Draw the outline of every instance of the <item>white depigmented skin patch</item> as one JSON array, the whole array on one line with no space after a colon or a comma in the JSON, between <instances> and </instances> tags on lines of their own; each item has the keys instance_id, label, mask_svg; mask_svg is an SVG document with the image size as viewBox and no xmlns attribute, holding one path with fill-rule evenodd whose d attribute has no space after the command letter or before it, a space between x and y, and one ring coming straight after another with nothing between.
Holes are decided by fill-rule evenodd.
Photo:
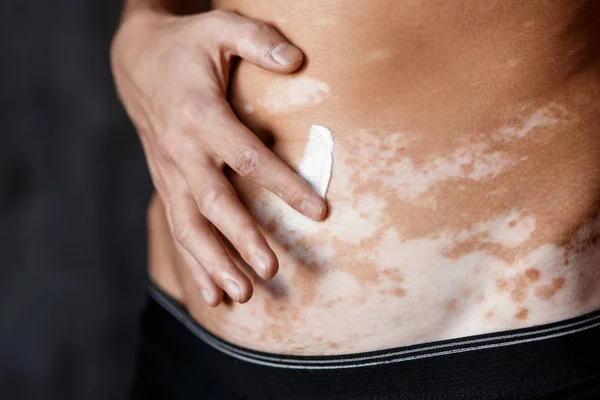
<instances>
[{"instance_id":1,"label":"white depigmented skin patch","mask_svg":"<svg viewBox=\"0 0 600 400\"><path fill-rule=\"evenodd\" d=\"M499 140L508 140L511 138L521 138L532 133L535 129L554 126L564 120L566 113L565 108L559 105L552 104L548 106L540 109L529 116L519 128L511 127L505 127L501 129L498 134L494 135L494 139Z\"/></svg>"},{"instance_id":2,"label":"white depigmented skin patch","mask_svg":"<svg viewBox=\"0 0 600 400\"><path fill-rule=\"evenodd\" d=\"M417 343L422 332L426 331L429 339L434 340L467 335L492 329L494 325L488 318L493 309L493 322L502 326L518 327L519 304L526 304L530 323L544 323L544 305L540 303L540 288L556 279L574 279L573 272L561 270L563 249L553 245L540 246L510 262L482 250L471 251L456 258L447 255L446 250L456 245L458 238L464 239L483 233L490 243L502 242L510 246L525 239L522 232L517 239L498 239L499 222L517 218L525 225L532 224L529 217L519 218L514 210L502 217L456 233L450 231L413 239L404 239L394 227L384 231L378 245L372 251L356 250L350 255L342 256L332 244L319 243L308 251L304 251L297 236L291 237L279 231L279 240L284 239L290 247L289 259L286 255L280 260L289 268L302 269L311 264L312 274L319 270L320 277L311 289L320 297L299 307L291 331L284 321L265 323L259 331L270 332L274 329L285 329L288 333L269 344L269 348L282 352L307 337L324 336L349 351L358 351L365 348L397 346L399 341L397 329L402 329L402 343ZM355 263L361 259L376 265L380 279L376 286L368 285L355 275L337 267L342 263ZM519 280L533 265L544 274L538 286L520 286ZM572 290L547 294L556 305L567 304ZM253 324L241 310L231 317L239 323ZM361 320L361 329L348 330L339 328L357 320ZM498 289L496 283L502 280L514 281L511 287ZM302 288L286 277L280 280L288 287ZM584 263L590 266L600 261L597 255ZM477 298L485 296L485 309L477 305ZM342 236L341 240L351 244L356 243L355 239ZM267 312L260 320L272 321ZM466 309L465 313L454 313L454 309ZM303 264L294 266L294 260L301 260ZM323 253L324 246L330 249ZM318 324L307 322L316 320ZM374 224L376 229L382 225ZM465 280L465 274L471 277Z\"/></svg>"},{"instance_id":3,"label":"white depigmented skin patch","mask_svg":"<svg viewBox=\"0 0 600 400\"><path fill-rule=\"evenodd\" d=\"M506 217L501 217L492 222L488 229L489 233L489 241L492 243L497 243L508 248L514 248L524 243L535 230L536 222L535 218L530 216L522 217L521 219L519 211L514 211Z\"/></svg>"},{"instance_id":4,"label":"white depigmented skin patch","mask_svg":"<svg viewBox=\"0 0 600 400\"><path fill-rule=\"evenodd\" d=\"M361 240L372 237L379 228L383 217L383 212L385 208L386 204L385 200L373 195L366 194L355 200L353 207L344 209L340 212L334 210L331 217L335 219L336 223L332 223L330 231L331 236L337 238L346 243L359 244ZM350 225L353 229L347 229Z\"/></svg>"},{"instance_id":5,"label":"white depigmented skin patch","mask_svg":"<svg viewBox=\"0 0 600 400\"><path fill-rule=\"evenodd\" d=\"M439 183L452 179L477 181L496 177L507 168L514 166L527 158L518 158L506 151L494 150L497 144L535 134L536 130L553 127L565 122L566 110L557 104L542 108L523 118L517 126L507 126L485 135L480 135L480 140L474 140L442 155L431 155L417 166L411 156L403 156L398 150L405 150L410 153L410 140L418 140L414 135L395 133L386 140L387 148L378 152L381 142L376 136L363 131L356 142L357 147L346 157L352 161L360 163L361 167L357 177L364 180L376 180L391 190L395 190L398 198L423 204L423 195L427 193ZM430 198L430 204L435 206L435 201ZM373 158L374 152L378 156ZM544 136L548 136L547 131Z\"/></svg>"},{"instance_id":6,"label":"white depigmented skin patch","mask_svg":"<svg viewBox=\"0 0 600 400\"><path fill-rule=\"evenodd\" d=\"M507 154L499 151L486 153L486 144L477 143L465 148L460 148L446 156L432 158L420 166L415 166L410 157L403 157L383 169L385 172L381 179L384 184L391 189L394 189L400 198L417 200L439 182L448 180L452 178L460 178L472 180L477 180L498 175L504 167L512 163ZM467 166L471 166L471 171L467 170Z\"/></svg>"},{"instance_id":7,"label":"white depigmented skin patch","mask_svg":"<svg viewBox=\"0 0 600 400\"><path fill-rule=\"evenodd\" d=\"M329 92L329 85L316 79L306 76L301 77L287 78L275 81L269 86L264 95L260 98L259 103L268 113L279 113L293 111L296 107L320 103L326 99Z\"/></svg>"},{"instance_id":8,"label":"white depigmented skin patch","mask_svg":"<svg viewBox=\"0 0 600 400\"><path fill-rule=\"evenodd\" d=\"M391 57L392 55L391 51L387 49L377 49L371 51L367 54L367 58L368 58L374 61L379 61L387 59Z\"/></svg>"},{"instance_id":9,"label":"white depigmented skin patch","mask_svg":"<svg viewBox=\"0 0 600 400\"><path fill-rule=\"evenodd\" d=\"M511 211L492 220L483 222L478 222L468 229L462 231L454 239L464 241L476 235L480 235L479 242L496 243L508 248L514 248L524 243L530 235L534 232L536 224L535 218L531 216L524 216L523 213L517 210L511 210Z\"/></svg>"}]
</instances>

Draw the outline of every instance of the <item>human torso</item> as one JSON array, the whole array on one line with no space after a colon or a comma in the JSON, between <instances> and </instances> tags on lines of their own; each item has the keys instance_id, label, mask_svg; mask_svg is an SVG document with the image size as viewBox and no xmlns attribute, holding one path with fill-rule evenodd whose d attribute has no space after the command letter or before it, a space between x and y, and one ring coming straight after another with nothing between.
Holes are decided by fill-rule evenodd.
<instances>
[{"instance_id":1,"label":"human torso","mask_svg":"<svg viewBox=\"0 0 600 400\"><path fill-rule=\"evenodd\" d=\"M214 1L216 7L225 7L272 24L307 54L304 68L292 75L275 75L241 61L231 80L230 101L240 119L258 134L274 136L274 151L296 169L301 161L311 125L323 125L332 132L334 144L332 175L326 197L331 211L325 222L304 224L302 229L292 230L283 222L292 211L273 195L235 176L230 176L245 205L259 222L281 265L277 276L267 283L256 279L253 299L242 305L227 303L211 309L195 299L185 301L190 313L206 328L226 340L248 347L277 353L328 354L364 351L533 325L562 319L600 308L600 217L600 73L598 64L600 32L592 30L600 18L600 6L591 1L545 0L524 1L424 0L420 1ZM173 268L174 256L170 262L163 261L153 269Z\"/></svg>"}]
</instances>

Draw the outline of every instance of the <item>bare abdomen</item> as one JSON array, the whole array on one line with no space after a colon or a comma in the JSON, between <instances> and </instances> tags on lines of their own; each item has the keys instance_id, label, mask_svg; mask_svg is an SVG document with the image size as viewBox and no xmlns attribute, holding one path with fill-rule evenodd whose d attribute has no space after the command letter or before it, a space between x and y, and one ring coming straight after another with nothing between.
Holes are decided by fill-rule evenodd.
<instances>
[{"instance_id":1,"label":"bare abdomen","mask_svg":"<svg viewBox=\"0 0 600 400\"><path fill-rule=\"evenodd\" d=\"M488 24L459 25L445 34L427 31L417 10L401 21L413 24L413 31L392 24L404 14L388 9L388 24L374 18L355 28L341 15L330 13L332 28L321 32L310 30L310 19L294 20L293 13L283 20L265 13L307 53L307 68L292 76L276 76L242 62L232 80L231 101L240 119L258 133L275 137L274 151L297 169L313 124L323 125L332 131L335 144L332 178L327 195L331 215L322 223L306 223L303 229L291 231L282 222L292 211L274 196L233 176L233 181L248 209L255 215L280 261L280 272L271 282L257 282L253 299L245 305L222 305L212 310L198 303L187 305L199 322L221 337L248 347L280 353L325 354L370 350L538 324L577 315L600 307L598 232L598 197L600 193L599 78L594 61L583 66L582 47L588 41L552 43L547 21L562 22L561 14L535 19L532 12L543 3L525 6L533 15L517 22L503 14ZM570 62L548 66L548 59L561 48L574 48ZM518 44L537 34L546 45L525 52ZM382 28L396 33L396 40L374 40ZM565 19L576 11L558 1ZM469 43L475 30L488 44ZM270 9L259 4L250 14Z\"/></svg>"}]
</instances>

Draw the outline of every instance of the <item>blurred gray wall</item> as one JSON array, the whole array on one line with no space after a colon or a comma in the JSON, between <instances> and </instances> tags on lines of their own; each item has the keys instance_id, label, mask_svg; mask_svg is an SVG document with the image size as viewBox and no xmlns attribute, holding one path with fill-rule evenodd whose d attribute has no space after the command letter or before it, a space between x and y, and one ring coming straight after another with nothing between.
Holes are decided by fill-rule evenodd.
<instances>
[{"instance_id":1,"label":"blurred gray wall","mask_svg":"<svg viewBox=\"0 0 600 400\"><path fill-rule=\"evenodd\" d=\"M121 1L92 0L14 1L2 0L0 7L0 399L69 399L86 400L127 398L135 358L138 312L144 301L145 275L145 210L151 187L141 148L131 126L116 99L109 69L108 51L111 38L117 24Z\"/></svg>"}]
</instances>

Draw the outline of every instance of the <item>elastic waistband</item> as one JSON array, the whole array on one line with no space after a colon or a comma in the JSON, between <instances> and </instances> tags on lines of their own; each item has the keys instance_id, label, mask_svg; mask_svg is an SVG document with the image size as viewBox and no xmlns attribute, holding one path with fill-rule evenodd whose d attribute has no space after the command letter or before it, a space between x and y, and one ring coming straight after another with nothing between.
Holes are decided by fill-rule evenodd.
<instances>
[{"instance_id":1,"label":"elastic waistband","mask_svg":"<svg viewBox=\"0 0 600 400\"><path fill-rule=\"evenodd\" d=\"M197 336L207 344L217 350L237 359L255 364L277 368L302 369L325 369L358 368L393 363L400 363L423 358L434 357L501 347L512 346L555 338L580 332L600 326L600 311L595 312L571 319L550 324L528 328L428 343L383 350L346 355L324 356L294 356L260 352L231 344L216 337L197 324L180 306L156 287L152 287L148 290L151 296Z\"/></svg>"},{"instance_id":2,"label":"elastic waistband","mask_svg":"<svg viewBox=\"0 0 600 400\"><path fill-rule=\"evenodd\" d=\"M431 399L474 398L537 398L570 390L583 384L597 387L600 375L600 310L568 320L527 328L426 343L383 350L343 355L325 356L302 356L267 353L240 347L216 337L197 324L179 304L155 286L150 286L149 293L150 297L180 323L197 343L193 347L203 346L217 352L208 358L221 366L228 364L235 366L243 382L241 389L249 385L247 377L255 376L250 381L271 375L280 380L274 387L275 393L288 385L297 388L296 393L313 393L308 398L319 398L319 388L353 396L340 398L369 398L427 398ZM247 398L279 398L259 389L264 396ZM188 341L184 352L193 352ZM266 390L271 386L263 382ZM339 398L331 395L322 398ZM291 395L283 398L297 398Z\"/></svg>"}]
</instances>

